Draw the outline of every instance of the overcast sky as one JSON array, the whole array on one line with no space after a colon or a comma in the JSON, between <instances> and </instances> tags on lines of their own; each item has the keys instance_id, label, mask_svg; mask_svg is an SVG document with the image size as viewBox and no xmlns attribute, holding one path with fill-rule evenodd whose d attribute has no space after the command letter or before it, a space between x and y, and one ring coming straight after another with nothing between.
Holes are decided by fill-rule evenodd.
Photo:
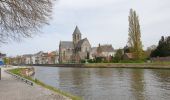
<instances>
[{"instance_id":1,"label":"overcast sky","mask_svg":"<svg viewBox=\"0 0 170 100\"><path fill-rule=\"evenodd\" d=\"M26 54L31 54L36 53L41 50L45 52L53 51L58 49L59 43L60 40L71 41L72 39L72 34L77 24L82 34L83 38L87 37L89 40L92 46L97 46L99 43L104 44L112 44L114 48L118 48L123 47L127 44L128 34L128 17L130 8L135 9L139 16L140 24L141 25L142 41L145 48L158 42L161 36L166 36L170 35L170 0L59 0L55 5L53 12L53 19L51 19L49 26L45 26L42 30L42 34L40 34L31 39L24 39L21 43L15 42L10 42L1 46L0 51L7 54L8 56L12 56Z\"/></svg>"}]
</instances>

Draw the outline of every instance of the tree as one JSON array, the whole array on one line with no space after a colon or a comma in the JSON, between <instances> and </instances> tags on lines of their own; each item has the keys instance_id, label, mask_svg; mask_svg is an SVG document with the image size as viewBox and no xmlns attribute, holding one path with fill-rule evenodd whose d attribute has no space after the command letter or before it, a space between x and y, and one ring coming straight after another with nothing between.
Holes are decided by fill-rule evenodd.
<instances>
[{"instance_id":1,"label":"tree","mask_svg":"<svg viewBox=\"0 0 170 100\"><path fill-rule=\"evenodd\" d=\"M115 60L113 61L117 63L120 62L122 60L123 54L123 50L122 49L118 49L116 52L116 53L113 60Z\"/></svg>"},{"instance_id":2,"label":"tree","mask_svg":"<svg viewBox=\"0 0 170 100\"><path fill-rule=\"evenodd\" d=\"M147 57L150 57L151 52L152 52L158 47L156 45L151 45L149 48L148 46L146 52L145 52Z\"/></svg>"},{"instance_id":3,"label":"tree","mask_svg":"<svg viewBox=\"0 0 170 100\"><path fill-rule=\"evenodd\" d=\"M9 64L9 59L8 58L4 58L3 60L5 65Z\"/></svg>"},{"instance_id":4,"label":"tree","mask_svg":"<svg viewBox=\"0 0 170 100\"><path fill-rule=\"evenodd\" d=\"M48 21L50 18L52 10L52 2L55 0L0 0L0 43L4 43L5 41L9 39L16 40L20 40L21 38L30 37L38 31L43 25L48 24Z\"/></svg>"},{"instance_id":5,"label":"tree","mask_svg":"<svg viewBox=\"0 0 170 100\"><path fill-rule=\"evenodd\" d=\"M162 36L158 44L157 48L153 51L152 51L150 56L153 57L165 57L170 56L170 36L166 37L164 37Z\"/></svg>"},{"instance_id":6,"label":"tree","mask_svg":"<svg viewBox=\"0 0 170 100\"><path fill-rule=\"evenodd\" d=\"M142 44L141 39L141 35L139 21L138 17L136 13L137 12L132 9L130 9L129 22L129 32L128 36L129 34L128 43L130 48L131 46L131 50L130 51L135 54L136 59L141 59L143 54Z\"/></svg>"}]
</instances>

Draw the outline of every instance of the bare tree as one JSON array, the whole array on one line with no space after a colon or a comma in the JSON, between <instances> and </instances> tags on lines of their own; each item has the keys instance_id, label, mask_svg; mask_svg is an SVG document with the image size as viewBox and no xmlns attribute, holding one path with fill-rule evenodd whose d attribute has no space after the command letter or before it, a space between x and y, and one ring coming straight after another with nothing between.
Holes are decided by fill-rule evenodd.
<instances>
[{"instance_id":1,"label":"bare tree","mask_svg":"<svg viewBox=\"0 0 170 100\"><path fill-rule=\"evenodd\" d=\"M146 48L148 49L145 51L147 57L150 57L151 52L152 52L158 47L155 45L151 45L151 46Z\"/></svg>"},{"instance_id":2,"label":"bare tree","mask_svg":"<svg viewBox=\"0 0 170 100\"><path fill-rule=\"evenodd\" d=\"M9 39L18 40L25 37L30 37L38 31L43 25L48 24L48 21L50 18L52 10L52 2L55 0L0 0L0 43L2 43Z\"/></svg>"},{"instance_id":3,"label":"bare tree","mask_svg":"<svg viewBox=\"0 0 170 100\"><path fill-rule=\"evenodd\" d=\"M139 22L138 15L137 17L136 10L135 12L132 8L130 11L129 20L129 36L128 40L129 38L128 42L130 47L132 48L131 51L132 52L134 53L137 59L138 59L142 58L143 52L141 38L141 34Z\"/></svg>"}]
</instances>

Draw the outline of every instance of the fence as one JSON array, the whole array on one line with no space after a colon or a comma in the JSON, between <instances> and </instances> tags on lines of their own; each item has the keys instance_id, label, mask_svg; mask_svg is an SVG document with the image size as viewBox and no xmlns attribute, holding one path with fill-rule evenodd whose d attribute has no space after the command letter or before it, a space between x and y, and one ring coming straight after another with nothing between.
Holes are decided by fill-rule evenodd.
<instances>
[{"instance_id":1,"label":"fence","mask_svg":"<svg viewBox=\"0 0 170 100\"><path fill-rule=\"evenodd\" d=\"M165 62L170 62L170 57L154 57L156 58L151 58L152 61Z\"/></svg>"}]
</instances>

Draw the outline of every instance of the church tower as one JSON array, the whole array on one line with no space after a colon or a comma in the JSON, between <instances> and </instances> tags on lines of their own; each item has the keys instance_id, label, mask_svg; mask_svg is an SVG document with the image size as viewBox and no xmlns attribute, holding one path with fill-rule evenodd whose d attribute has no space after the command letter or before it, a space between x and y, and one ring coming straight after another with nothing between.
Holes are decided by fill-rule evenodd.
<instances>
[{"instance_id":1,"label":"church tower","mask_svg":"<svg viewBox=\"0 0 170 100\"><path fill-rule=\"evenodd\" d=\"M75 47L77 44L81 39L81 33L78 27L77 25L73 33L73 43Z\"/></svg>"}]
</instances>

